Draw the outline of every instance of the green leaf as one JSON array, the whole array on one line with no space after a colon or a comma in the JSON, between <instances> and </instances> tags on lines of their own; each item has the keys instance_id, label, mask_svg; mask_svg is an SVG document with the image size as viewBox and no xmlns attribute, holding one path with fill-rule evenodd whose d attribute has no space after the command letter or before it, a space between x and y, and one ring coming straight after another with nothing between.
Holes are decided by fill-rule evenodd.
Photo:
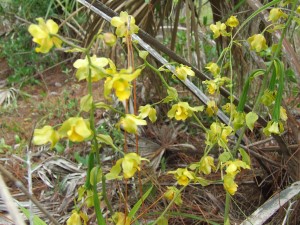
<instances>
[{"instance_id":1,"label":"green leaf","mask_svg":"<svg viewBox=\"0 0 300 225\"><path fill-rule=\"evenodd\" d=\"M251 161L250 157L246 151L242 148L239 148L239 151L242 157L242 161L244 162L249 166L251 166Z\"/></svg>"},{"instance_id":2,"label":"green leaf","mask_svg":"<svg viewBox=\"0 0 300 225\"><path fill-rule=\"evenodd\" d=\"M44 221L37 216L35 215L33 215L33 224L36 225L47 225ZM21 210L29 220L30 217L30 213L31 214L29 210L25 208L20 205L19 206Z\"/></svg>"},{"instance_id":3,"label":"green leaf","mask_svg":"<svg viewBox=\"0 0 300 225\"><path fill-rule=\"evenodd\" d=\"M80 103L80 110L85 112L89 112L92 107L93 99L93 97L92 96L88 94L81 98Z\"/></svg>"},{"instance_id":4,"label":"green leaf","mask_svg":"<svg viewBox=\"0 0 300 225\"><path fill-rule=\"evenodd\" d=\"M246 116L246 123L249 129L253 132L254 125L255 123L258 119L258 115L254 112L249 112Z\"/></svg>"},{"instance_id":5,"label":"green leaf","mask_svg":"<svg viewBox=\"0 0 300 225\"><path fill-rule=\"evenodd\" d=\"M103 143L113 147L115 147L115 146L112 139L109 135L102 134L98 134L97 136L97 140L101 143Z\"/></svg>"},{"instance_id":6,"label":"green leaf","mask_svg":"<svg viewBox=\"0 0 300 225\"><path fill-rule=\"evenodd\" d=\"M148 192L145 192L139 201L135 204L131 210L128 215L128 216L131 220L135 215L136 213L139 209L142 203L148 196L151 192L153 187L152 185L147 191Z\"/></svg>"},{"instance_id":7,"label":"green leaf","mask_svg":"<svg viewBox=\"0 0 300 225\"><path fill-rule=\"evenodd\" d=\"M222 152L224 153L220 154L219 159L220 162L224 163L230 160L231 158L231 154L228 152Z\"/></svg>"},{"instance_id":8,"label":"green leaf","mask_svg":"<svg viewBox=\"0 0 300 225\"><path fill-rule=\"evenodd\" d=\"M91 170L90 175L90 182L92 186L93 184L93 186L100 182L102 178L102 172L101 168L97 167L95 167ZM97 177L95 180L95 176L97 173ZM96 181L96 183L93 182Z\"/></svg>"},{"instance_id":9,"label":"green leaf","mask_svg":"<svg viewBox=\"0 0 300 225\"><path fill-rule=\"evenodd\" d=\"M167 90L168 95L163 101L163 103L166 103L177 99L178 98L178 94L176 89L172 87L169 87Z\"/></svg>"},{"instance_id":10,"label":"green leaf","mask_svg":"<svg viewBox=\"0 0 300 225\"><path fill-rule=\"evenodd\" d=\"M110 106L102 102L97 102L99 103L95 103L95 107L98 108L102 108L110 110L112 108Z\"/></svg>"}]
</instances>

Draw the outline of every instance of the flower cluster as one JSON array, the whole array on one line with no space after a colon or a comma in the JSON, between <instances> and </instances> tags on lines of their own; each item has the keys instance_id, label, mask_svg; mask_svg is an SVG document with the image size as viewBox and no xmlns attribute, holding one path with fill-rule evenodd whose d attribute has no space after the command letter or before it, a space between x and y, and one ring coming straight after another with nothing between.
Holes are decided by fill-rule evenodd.
<instances>
[{"instance_id":1,"label":"flower cluster","mask_svg":"<svg viewBox=\"0 0 300 225\"><path fill-rule=\"evenodd\" d=\"M236 16L231 16L231 17L227 19L226 23L222 23L219 21L215 23L217 24L212 24L210 25L210 29L211 29L214 35L213 34L213 38L217 38L221 36L228 36L231 34L226 31L227 26L231 27L229 28L234 28L238 26L239 24L239 22Z\"/></svg>"},{"instance_id":2,"label":"flower cluster","mask_svg":"<svg viewBox=\"0 0 300 225\"><path fill-rule=\"evenodd\" d=\"M241 168L244 169L250 169L250 166L245 162L238 159L237 159L233 161L227 161L224 165L223 167L226 167L225 173L226 171L226 173L223 178L223 184L225 189L229 194L234 195L237 190L238 185L236 184L234 180L236 176L241 170Z\"/></svg>"}]
</instances>

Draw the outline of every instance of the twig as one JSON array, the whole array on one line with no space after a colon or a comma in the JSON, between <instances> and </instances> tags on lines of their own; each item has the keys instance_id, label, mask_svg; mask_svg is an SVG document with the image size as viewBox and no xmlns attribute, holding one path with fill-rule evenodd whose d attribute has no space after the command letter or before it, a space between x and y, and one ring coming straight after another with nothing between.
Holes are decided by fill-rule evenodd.
<instances>
[{"instance_id":1,"label":"twig","mask_svg":"<svg viewBox=\"0 0 300 225\"><path fill-rule=\"evenodd\" d=\"M44 213L52 223L56 225L60 225L58 221L48 212L34 196L30 194L24 185L8 171L1 165L0 166L0 172L6 177L10 180L14 182L14 183L29 199L38 207L40 211ZM17 223L15 224L22 225L26 223L24 223ZM2 186L1 182L0 185L1 186Z\"/></svg>"},{"instance_id":2,"label":"twig","mask_svg":"<svg viewBox=\"0 0 300 225\"><path fill-rule=\"evenodd\" d=\"M1 172L0 174L0 188L1 186L0 193L1 197L3 200L9 213L11 216L15 224L21 225L25 225L25 223L15 204L11 195L2 177Z\"/></svg>"}]
</instances>

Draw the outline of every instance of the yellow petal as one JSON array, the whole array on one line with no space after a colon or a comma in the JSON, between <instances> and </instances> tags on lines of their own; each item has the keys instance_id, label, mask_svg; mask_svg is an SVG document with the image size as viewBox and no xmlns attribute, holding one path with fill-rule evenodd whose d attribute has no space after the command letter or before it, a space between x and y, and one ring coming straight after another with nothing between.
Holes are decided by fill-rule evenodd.
<instances>
[{"instance_id":1,"label":"yellow petal","mask_svg":"<svg viewBox=\"0 0 300 225\"><path fill-rule=\"evenodd\" d=\"M113 17L111 20L111 25L115 27L118 27L124 25L124 21L122 21L120 17Z\"/></svg>"},{"instance_id":2,"label":"yellow petal","mask_svg":"<svg viewBox=\"0 0 300 225\"><path fill-rule=\"evenodd\" d=\"M50 34L57 34L59 27L57 23L56 23L51 19L50 19L46 21L46 25L48 30Z\"/></svg>"},{"instance_id":3,"label":"yellow petal","mask_svg":"<svg viewBox=\"0 0 300 225\"><path fill-rule=\"evenodd\" d=\"M53 148L55 146L59 139L59 134L50 126L45 126L41 129L36 129L34 130L34 134L33 143L36 145L41 145L45 144L49 142L51 143L51 148Z\"/></svg>"},{"instance_id":4,"label":"yellow petal","mask_svg":"<svg viewBox=\"0 0 300 225\"><path fill-rule=\"evenodd\" d=\"M48 34L40 28L41 27L35 24L31 24L28 29L29 33L35 38L39 39L44 38L48 36Z\"/></svg>"}]
</instances>

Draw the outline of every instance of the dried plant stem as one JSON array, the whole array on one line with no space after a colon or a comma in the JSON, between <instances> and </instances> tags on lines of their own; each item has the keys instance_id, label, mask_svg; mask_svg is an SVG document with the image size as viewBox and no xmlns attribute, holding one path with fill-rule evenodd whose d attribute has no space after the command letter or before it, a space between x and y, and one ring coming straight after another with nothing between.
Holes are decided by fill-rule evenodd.
<instances>
[{"instance_id":1,"label":"dried plant stem","mask_svg":"<svg viewBox=\"0 0 300 225\"><path fill-rule=\"evenodd\" d=\"M1 173L0 175L0 185L1 189L0 194L5 204L8 211L12 218L15 223L15 224L24 225L25 225L25 223L15 204L13 199L3 179Z\"/></svg>"},{"instance_id":2,"label":"dried plant stem","mask_svg":"<svg viewBox=\"0 0 300 225\"><path fill-rule=\"evenodd\" d=\"M2 174L10 180L14 182L14 183L30 200L38 207L40 211L44 213L44 214L52 223L56 225L60 225L58 221L50 214L34 196L30 194L24 185L8 171L1 165L0 166L0 173ZM0 185L2 188L1 192L1 196L3 199L9 195L10 197L10 195L7 189L8 194L7 196L7 193L3 194L5 187L7 188L4 182L3 181L1 174L0 177ZM9 209L10 214L11 213L15 214L11 216L14 218L20 213L16 212L16 208L17 207L11 205L14 209ZM16 224L21 225L26 224L21 222L16 222ZM10 211L10 210L14 210L12 211Z\"/></svg>"}]
</instances>

